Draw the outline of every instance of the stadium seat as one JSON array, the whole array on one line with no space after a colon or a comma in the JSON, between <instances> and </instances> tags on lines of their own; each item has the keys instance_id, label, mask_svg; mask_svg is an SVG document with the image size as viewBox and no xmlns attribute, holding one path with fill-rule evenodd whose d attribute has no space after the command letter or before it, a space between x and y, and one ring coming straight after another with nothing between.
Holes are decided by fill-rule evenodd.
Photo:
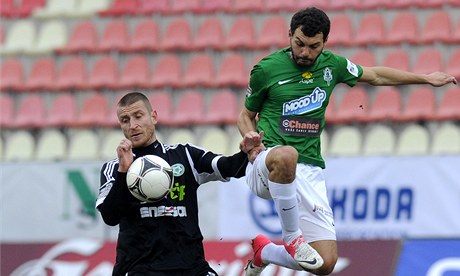
<instances>
[{"instance_id":1,"label":"stadium seat","mask_svg":"<svg viewBox=\"0 0 460 276\"><path fill-rule=\"evenodd\" d=\"M8 94L4 93L0 93L0 129L2 129L9 128L13 126L13 119L15 115L15 103L13 99L13 97Z\"/></svg>"},{"instance_id":2,"label":"stadium seat","mask_svg":"<svg viewBox=\"0 0 460 276\"><path fill-rule=\"evenodd\" d=\"M425 74L434 72L439 71L444 71L444 64L442 55L439 49L435 47L431 47L427 48L424 48L418 53L414 62L413 63L412 68L413 72L418 73Z\"/></svg>"},{"instance_id":3,"label":"stadium seat","mask_svg":"<svg viewBox=\"0 0 460 276\"><path fill-rule=\"evenodd\" d=\"M256 49L257 47L256 41L257 41L255 25L253 20L251 17L244 15L238 15L230 25L230 29L227 33L224 42L224 49Z\"/></svg>"},{"instance_id":4,"label":"stadium seat","mask_svg":"<svg viewBox=\"0 0 460 276\"><path fill-rule=\"evenodd\" d=\"M410 60L408 52L405 50L397 48L388 52L385 56L383 60L383 66L389 67L397 69L406 71L410 71L411 69L410 64Z\"/></svg>"},{"instance_id":5,"label":"stadium seat","mask_svg":"<svg viewBox=\"0 0 460 276\"><path fill-rule=\"evenodd\" d=\"M367 93L363 87L358 87L358 86L349 89L344 95L336 110L335 123L349 123L364 122L366 119L369 110L368 97Z\"/></svg>"},{"instance_id":6,"label":"stadium seat","mask_svg":"<svg viewBox=\"0 0 460 276\"><path fill-rule=\"evenodd\" d=\"M419 38L419 42L427 44L442 43L447 41L450 39L452 32L452 25L451 18L449 12L445 11L435 11L430 14L427 18L425 24L421 30Z\"/></svg>"},{"instance_id":7,"label":"stadium seat","mask_svg":"<svg viewBox=\"0 0 460 276\"><path fill-rule=\"evenodd\" d=\"M193 41L193 46L194 50L202 50L209 49L218 50L222 50L223 46L224 36L225 38L224 31L221 19L218 17L213 16L211 17L207 17L201 24L198 28L197 33Z\"/></svg>"},{"instance_id":8,"label":"stadium seat","mask_svg":"<svg viewBox=\"0 0 460 276\"><path fill-rule=\"evenodd\" d=\"M330 143L328 153L329 156L356 156L361 154L362 136L360 132L359 128L352 126L339 126L334 132L330 139Z\"/></svg>"},{"instance_id":9,"label":"stadium seat","mask_svg":"<svg viewBox=\"0 0 460 276\"><path fill-rule=\"evenodd\" d=\"M17 109L15 117L13 121L13 126L16 128L42 128L45 123L46 109L45 102L42 96L38 94L26 94L21 100Z\"/></svg>"},{"instance_id":10,"label":"stadium seat","mask_svg":"<svg viewBox=\"0 0 460 276\"><path fill-rule=\"evenodd\" d=\"M459 126L453 123L447 122L449 123L442 124L434 133L432 139L431 154L438 155L460 155L460 130Z\"/></svg>"},{"instance_id":11,"label":"stadium seat","mask_svg":"<svg viewBox=\"0 0 460 276\"><path fill-rule=\"evenodd\" d=\"M454 76L459 82L460 80L460 48L457 48L450 56L447 60L447 63L445 69L446 73L448 73Z\"/></svg>"},{"instance_id":12,"label":"stadium seat","mask_svg":"<svg viewBox=\"0 0 460 276\"><path fill-rule=\"evenodd\" d=\"M59 71L58 76L55 87L58 90L82 90L86 89L86 85L88 77L86 66L85 62L84 62L83 58L75 56L70 56L62 62L61 67Z\"/></svg>"},{"instance_id":13,"label":"stadium seat","mask_svg":"<svg viewBox=\"0 0 460 276\"><path fill-rule=\"evenodd\" d=\"M331 0L329 1L326 9L332 11L342 11L348 9L352 10L356 9L356 7L360 5L362 0ZM303 1L298 1L301 2Z\"/></svg>"},{"instance_id":14,"label":"stadium seat","mask_svg":"<svg viewBox=\"0 0 460 276\"><path fill-rule=\"evenodd\" d=\"M24 130L17 130L12 133L6 137L5 142L5 153L4 160L12 162L23 161L29 161L33 160L35 152L35 140L33 136L30 131Z\"/></svg>"},{"instance_id":15,"label":"stadium seat","mask_svg":"<svg viewBox=\"0 0 460 276\"><path fill-rule=\"evenodd\" d=\"M142 6L142 0L114 0L108 8L99 12L99 15L103 17L108 16L121 16L126 15L131 16L136 15L139 7Z\"/></svg>"},{"instance_id":16,"label":"stadium seat","mask_svg":"<svg viewBox=\"0 0 460 276\"><path fill-rule=\"evenodd\" d=\"M168 0L143 0L137 10L137 15L147 15L145 16L159 15L157 14L163 15L168 14L169 10L171 9L171 5L172 1Z\"/></svg>"},{"instance_id":17,"label":"stadium seat","mask_svg":"<svg viewBox=\"0 0 460 276\"><path fill-rule=\"evenodd\" d=\"M64 1L58 0L47 0L46 4L44 7L37 9L33 12L33 16L40 19L63 18L70 16L77 7L77 0L68 0Z\"/></svg>"},{"instance_id":18,"label":"stadium seat","mask_svg":"<svg viewBox=\"0 0 460 276\"><path fill-rule=\"evenodd\" d=\"M228 86L243 87L247 87L249 79L249 75L245 58L243 55L236 53L229 53L223 57L217 72L215 79L216 85L220 87Z\"/></svg>"},{"instance_id":19,"label":"stadium seat","mask_svg":"<svg viewBox=\"0 0 460 276\"><path fill-rule=\"evenodd\" d=\"M217 154L234 154L229 152L229 139L228 135L224 129L216 127L206 127L203 132L198 142L198 146L199 146L207 150Z\"/></svg>"},{"instance_id":20,"label":"stadium seat","mask_svg":"<svg viewBox=\"0 0 460 276\"><path fill-rule=\"evenodd\" d=\"M237 119L240 106L240 102L234 92L228 89L222 89L212 94L210 101L207 105L208 107L205 114L204 119L205 124L235 124Z\"/></svg>"},{"instance_id":21,"label":"stadium seat","mask_svg":"<svg viewBox=\"0 0 460 276\"><path fill-rule=\"evenodd\" d=\"M383 17L381 14L373 12L365 15L361 18L359 26L356 31L354 43L361 46L372 45L383 45L386 40L386 35L385 22Z\"/></svg>"},{"instance_id":22,"label":"stadium seat","mask_svg":"<svg viewBox=\"0 0 460 276\"><path fill-rule=\"evenodd\" d=\"M337 123L336 119L337 113L337 107L335 99L335 94L332 94L329 99L329 101L325 114L325 119L327 124L333 124Z\"/></svg>"},{"instance_id":23,"label":"stadium seat","mask_svg":"<svg viewBox=\"0 0 460 276\"><path fill-rule=\"evenodd\" d=\"M66 159L67 147L68 149L67 139L63 133L57 129L43 129L40 134L37 141L36 149L35 160L40 161L61 161Z\"/></svg>"},{"instance_id":24,"label":"stadium seat","mask_svg":"<svg viewBox=\"0 0 460 276\"><path fill-rule=\"evenodd\" d=\"M89 75L88 82L88 88L98 90L106 88L108 89L112 89L116 88L119 77L117 61L110 56L100 56L95 62Z\"/></svg>"},{"instance_id":25,"label":"stadium seat","mask_svg":"<svg viewBox=\"0 0 460 276\"><path fill-rule=\"evenodd\" d=\"M459 20L458 18L457 23L453 28L452 33L449 39L445 41L445 43L452 44L459 44L460 42L460 18Z\"/></svg>"},{"instance_id":26,"label":"stadium seat","mask_svg":"<svg viewBox=\"0 0 460 276\"><path fill-rule=\"evenodd\" d=\"M7 32L5 41L0 49L0 54L5 55L12 55L23 54L30 49L35 46L36 31L34 23L30 20L18 20L12 22Z\"/></svg>"},{"instance_id":27,"label":"stadium seat","mask_svg":"<svg viewBox=\"0 0 460 276\"><path fill-rule=\"evenodd\" d=\"M178 55L172 54L167 54L159 57L152 71L151 82L150 81L151 86L155 88L162 87L169 87L178 88L182 87L182 79L183 77L181 60Z\"/></svg>"},{"instance_id":28,"label":"stadium seat","mask_svg":"<svg viewBox=\"0 0 460 276\"><path fill-rule=\"evenodd\" d=\"M95 131L88 129L71 129L69 136L68 160L73 161L86 161L95 160L99 159L99 151L100 147L99 138Z\"/></svg>"},{"instance_id":29,"label":"stadium seat","mask_svg":"<svg viewBox=\"0 0 460 276\"><path fill-rule=\"evenodd\" d=\"M200 8L202 4L200 0L188 0L186 1L171 1L170 7L167 12L169 14L173 14L171 15L177 14L192 13L196 13Z\"/></svg>"},{"instance_id":30,"label":"stadium seat","mask_svg":"<svg viewBox=\"0 0 460 276\"><path fill-rule=\"evenodd\" d=\"M96 26L93 22L88 20L89 21L83 21L75 25L65 46L56 49L56 53L61 54L67 54L83 52L89 52L91 53L96 51L98 43L98 36Z\"/></svg>"},{"instance_id":31,"label":"stadium seat","mask_svg":"<svg viewBox=\"0 0 460 276\"><path fill-rule=\"evenodd\" d=\"M16 8L14 0L1 0L0 3L1 8L0 11L0 15L3 17L9 18L14 16L14 12Z\"/></svg>"},{"instance_id":32,"label":"stadium seat","mask_svg":"<svg viewBox=\"0 0 460 276\"><path fill-rule=\"evenodd\" d=\"M163 90L159 90L161 91L156 91L151 95L149 97L153 109L157 111L158 125L164 125L168 126L173 124L173 115L174 109L173 100L170 92Z\"/></svg>"},{"instance_id":33,"label":"stadium seat","mask_svg":"<svg viewBox=\"0 0 460 276\"><path fill-rule=\"evenodd\" d=\"M198 11L198 13L204 14L208 14L223 13L227 12L230 10L233 3L233 0L214 0L212 1L203 1L201 5L201 7Z\"/></svg>"},{"instance_id":34,"label":"stadium seat","mask_svg":"<svg viewBox=\"0 0 460 276\"><path fill-rule=\"evenodd\" d=\"M296 0L265 0L264 7L263 5L264 12L269 13L274 13L283 11L290 12L295 11L297 8L296 3L297 5Z\"/></svg>"},{"instance_id":35,"label":"stadium seat","mask_svg":"<svg viewBox=\"0 0 460 276\"><path fill-rule=\"evenodd\" d=\"M442 8L444 4L448 1L444 0L424 0L422 1L420 0L416 3L418 8L427 9L437 9Z\"/></svg>"},{"instance_id":36,"label":"stadium seat","mask_svg":"<svg viewBox=\"0 0 460 276\"><path fill-rule=\"evenodd\" d=\"M109 107L108 101L103 94L95 93L96 94L89 95L83 100L82 105L77 115L77 119L74 124L74 126L79 127L91 127L106 126L106 120L108 115Z\"/></svg>"},{"instance_id":37,"label":"stadium seat","mask_svg":"<svg viewBox=\"0 0 460 276\"><path fill-rule=\"evenodd\" d=\"M21 90L31 91L44 90L53 90L56 88L57 76L57 71L56 64L54 59L49 57L43 57L36 60L33 64L31 70L23 87L21 87Z\"/></svg>"},{"instance_id":38,"label":"stadium seat","mask_svg":"<svg viewBox=\"0 0 460 276\"><path fill-rule=\"evenodd\" d=\"M409 122L411 121L428 120L433 117L435 113L436 103L434 92L431 87L425 86L420 86L413 88L409 96L401 114L402 115L395 119L396 121Z\"/></svg>"},{"instance_id":39,"label":"stadium seat","mask_svg":"<svg viewBox=\"0 0 460 276\"><path fill-rule=\"evenodd\" d=\"M264 4L264 0L253 0L249 1L245 0L233 0L233 2L228 11L229 12L238 14L249 13L259 13L263 11Z\"/></svg>"},{"instance_id":40,"label":"stadium seat","mask_svg":"<svg viewBox=\"0 0 460 276\"><path fill-rule=\"evenodd\" d=\"M172 20L166 27L166 28L162 35L160 49L166 51L189 51L193 49L193 43L191 26L187 19L181 17Z\"/></svg>"},{"instance_id":41,"label":"stadium seat","mask_svg":"<svg viewBox=\"0 0 460 276\"><path fill-rule=\"evenodd\" d=\"M173 145L180 144L191 144L196 145L197 139L195 135L191 129L185 128L176 128L169 134L165 142L165 144Z\"/></svg>"},{"instance_id":42,"label":"stadium seat","mask_svg":"<svg viewBox=\"0 0 460 276\"><path fill-rule=\"evenodd\" d=\"M100 158L104 160L109 160L117 158L117 152L116 150L121 141L124 137L123 133L121 130L117 129L108 129L106 133L104 133L103 137L103 142L101 146Z\"/></svg>"},{"instance_id":43,"label":"stadium seat","mask_svg":"<svg viewBox=\"0 0 460 276\"><path fill-rule=\"evenodd\" d=\"M389 28L387 33L386 40L387 44L401 44L403 43L416 44L418 40L419 34L419 27L418 20L416 14L408 10L404 10L396 14L392 20Z\"/></svg>"},{"instance_id":44,"label":"stadium seat","mask_svg":"<svg viewBox=\"0 0 460 276\"><path fill-rule=\"evenodd\" d=\"M384 7L388 5L388 1L389 2L394 0L361 0L360 3L354 6L354 10L361 11L365 10L370 11L374 11Z\"/></svg>"},{"instance_id":45,"label":"stadium seat","mask_svg":"<svg viewBox=\"0 0 460 276\"><path fill-rule=\"evenodd\" d=\"M393 121L399 117L401 113L402 105L401 94L397 87L382 87L377 93L371 106L369 110L368 115L365 120L371 122Z\"/></svg>"},{"instance_id":46,"label":"stadium seat","mask_svg":"<svg viewBox=\"0 0 460 276\"><path fill-rule=\"evenodd\" d=\"M442 96L441 100L434 113L429 119L436 120L456 120L456 121L460 120L460 87L452 87L447 89Z\"/></svg>"},{"instance_id":47,"label":"stadium seat","mask_svg":"<svg viewBox=\"0 0 460 276\"><path fill-rule=\"evenodd\" d=\"M70 93L64 92L56 95L52 100L45 119L44 126L52 128L64 128L69 127L74 125L77 120L78 108L77 101L74 95Z\"/></svg>"},{"instance_id":48,"label":"stadium seat","mask_svg":"<svg viewBox=\"0 0 460 276\"><path fill-rule=\"evenodd\" d=\"M392 155L395 153L396 139L396 135L392 128L388 126L384 125L375 125L370 128L366 133L363 146L363 155L368 156L380 156L384 155L385 156Z\"/></svg>"},{"instance_id":49,"label":"stadium seat","mask_svg":"<svg viewBox=\"0 0 460 276\"><path fill-rule=\"evenodd\" d=\"M116 95L105 96L107 97L108 109L107 117L104 124L104 127L109 128L116 128L118 129L120 127L117 113L119 100L125 95L125 91L121 91L116 93L114 94Z\"/></svg>"},{"instance_id":50,"label":"stadium seat","mask_svg":"<svg viewBox=\"0 0 460 276\"><path fill-rule=\"evenodd\" d=\"M351 56L351 61L362 66L370 67L378 65L374 54L371 50L365 49L361 49L354 53L352 57Z\"/></svg>"},{"instance_id":51,"label":"stadium seat","mask_svg":"<svg viewBox=\"0 0 460 276\"><path fill-rule=\"evenodd\" d=\"M75 10L72 14L68 15L72 17L83 18L90 18L96 16L102 11L108 9L111 3L111 0L100 0L96 1L92 0L79 0L79 1Z\"/></svg>"},{"instance_id":52,"label":"stadium seat","mask_svg":"<svg viewBox=\"0 0 460 276\"><path fill-rule=\"evenodd\" d=\"M128 49L129 33L127 22L123 19L114 19L116 20L109 21L105 27L101 37L100 37L98 46L97 46L96 50L100 52L122 51L126 51Z\"/></svg>"},{"instance_id":53,"label":"stadium seat","mask_svg":"<svg viewBox=\"0 0 460 276\"><path fill-rule=\"evenodd\" d=\"M424 155L429 154L429 134L427 128L420 125L413 123L415 124L407 124L401 132L398 138L396 145L396 149L395 154L400 156L403 155L405 156L410 155Z\"/></svg>"},{"instance_id":54,"label":"stadium seat","mask_svg":"<svg viewBox=\"0 0 460 276\"><path fill-rule=\"evenodd\" d=\"M131 39L129 39L128 44L125 51L135 52L148 51L156 51L159 49L160 39L160 28L157 22L152 19L144 19L137 24L132 34Z\"/></svg>"},{"instance_id":55,"label":"stadium seat","mask_svg":"<svg viewBox=\"0 0 460 276\"><path fill-rule=\"evenodd\" d=\"M134 55L129 57L128 57L121 72L120 79L117 86L118 89L126 89L145 88L149 88L149 78L151 74L149 67L149 63L145 56L141 55Z\"/></svg>"},{"instance_id":56,"label":"stadium seat","mask_svg":"<svg viewBox=\"0 0 460 276\"><path fill-rule=\"evenodd\" d=\"M457 0L449 0L448 2L450 6L456 7L460 7L460 2Z\"/></svg>"},{"instance_id":57,"label":"stadium seat","mask_svg":"<svg viewBox=\"0 0 460 276\"><path fill-rule=\"evenodd\" d=\"M331 27L327 42L328 46L333 47L341 46L348 47L354 44L354 30L351 19L348 15L344 14L338 14L331 17Z\"/></svg>"},{"instance_id":58,"label":"stadium seat","mask_svg":"<svg viewBox=\"0 0 460 276\"><path fill-rule=\"evenodd\" d=\"M183 77L183 82L186 87L213 87L215 84L214 64L214 60L209 55L205 54L197 54L192 56L189 61L187 67L185 71L187 73Z\"/></svg>"},{"instance_id":59,"label":"stadium seat","mask_svg":"<svg viewBox=\"0 0 460 276\"><path fill-rule=\"evenodd\" d=\"M289 39L288 32L289 28L286 21L284 17L280 15L272 15L274 16L267 17L263 23L261 29L258 33L258 38L256 42L258 47L263 49L276 48L280 48L285 47L288 43Z\"/></svg>"},{"instance_id":60,"label":"stadium seat","mask_svg":"<svg viewBox=\"0 0 460 276\"><path fill-rule=\"evenodd\" d=\"M176 126L182 126L182 127L191 125L200 124L204 123L205 107L205 102L203 94L195 90L187 90L181 94L175 106L174 111L172 118L173 119L172 124Z\"/></svg>"},{"instance_id":61,"label":"stadium seat","mask_svg":"<svg viewBox=\"0 0 460 276\"><path fill-rule=\"evenodd\" d=\"M25 51L27 54L40 55L45 55L50 54L56 49L63 47L67 42L67 29L64 23L60 20L52 20L44 22L39 31L37 35L36 42L33 47L30 48Z\"/></svg>"},{"instance_id":62,"label":"stadium seat","mask_svg":"<svg viewBox=\"0 0 460 276\"><path fill-rule=\"evenodd\" d=\"M15 58L9 58L4 60L1 66L0 71L0 91L11 90L18 90L23 86L24 82L24 69L22 64L20 60Z\"/></svg>"},{"instance_id":63,"label":"stadium seat","mask_svg":"<svg viewBox=\"0 0 460 276\"><path fill-rule=\"evenodd\" d=\"M406 10L412 7L415 7L421 2L426 0L394 0L392 1L388 1L387 4L387 8L390 9L399 9Z\"/></svg>"},{"instance_id":64,"label":"stadium seat","mask_svg":"<svg viewBox=\"0 0 460 276\"><path fill-rule=\"evenodd\" d=\"M14 15L15 17L24 18L31 16L34 11L39 8L41 8L45 6L46 2L45 0L21 0L19 4L16 7L14 11Z\"/></svg>"}]
</instances>

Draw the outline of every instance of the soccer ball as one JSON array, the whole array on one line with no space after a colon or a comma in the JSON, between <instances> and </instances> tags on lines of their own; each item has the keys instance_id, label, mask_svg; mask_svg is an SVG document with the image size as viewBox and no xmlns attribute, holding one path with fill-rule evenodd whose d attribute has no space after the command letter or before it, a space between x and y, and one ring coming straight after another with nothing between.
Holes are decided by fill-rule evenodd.
<instances>
[{"instance_id":1,"label":"soccer ball","mask_svg":"<svg viewBox=\"0 0 460 276\"><path fill-rule=\"evenodd\" d=\"M173 184L174 179L171 166L161 157L154 155L147 155L136 159L131 165L128 170L126 179L127 181L128 188L132 195L141 201L150 202L154 202L162 199L168 194Z\"/></svg>"}]
</instances>

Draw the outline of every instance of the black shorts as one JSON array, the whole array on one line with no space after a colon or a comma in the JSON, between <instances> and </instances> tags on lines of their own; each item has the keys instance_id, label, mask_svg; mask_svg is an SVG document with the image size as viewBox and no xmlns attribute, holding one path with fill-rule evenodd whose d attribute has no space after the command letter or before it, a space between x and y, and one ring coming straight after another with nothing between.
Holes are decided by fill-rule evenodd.
<instances>
[{"instance_id":1,"label":"black shorts","mask_svg":"<svg viewBox=\"0 0 460 276\"><path fill-rule=\"evenodd\" d=\"M203 267L203 266L199 267L195 267L191 269L186 269L168 270L160 271L138 272L129 272L125 275L127 276L218 276L218 275L211 267L207 266Z\"/></svg>"}]
</instances>

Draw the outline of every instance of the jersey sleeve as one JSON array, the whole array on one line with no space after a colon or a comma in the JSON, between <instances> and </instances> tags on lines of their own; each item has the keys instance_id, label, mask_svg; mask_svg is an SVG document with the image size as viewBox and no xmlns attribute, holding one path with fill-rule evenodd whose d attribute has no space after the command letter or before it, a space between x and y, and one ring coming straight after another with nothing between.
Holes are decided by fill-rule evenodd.
<instances>
[{"instance_id":1,"label":"jersey sleeve","mask_svg":"<svg viewBox=\"0 0 460 276\"><path fill-rule=\"evenodd\" d=\"M363 68L359 65L354 63L348 59L342 56L338 55L336 55L339 71L339 78L340 82L344 83L350 86L351 87L355 86L358 81L363 73Z\"/></svg>"},{"instance_id":2,"label":"jersey sleeve","mask_svg":"<svg viewBox=\"0 0 460 276\"><path fill-rule=\"evenodd\" d=\"M249 110L255 112L260 111L263 103L267 95L266 79L266 75L262 67L258 64L256 64L251 71L249 85L247 89L245 103L245 107Z\"/></svg>"}]
</instances>

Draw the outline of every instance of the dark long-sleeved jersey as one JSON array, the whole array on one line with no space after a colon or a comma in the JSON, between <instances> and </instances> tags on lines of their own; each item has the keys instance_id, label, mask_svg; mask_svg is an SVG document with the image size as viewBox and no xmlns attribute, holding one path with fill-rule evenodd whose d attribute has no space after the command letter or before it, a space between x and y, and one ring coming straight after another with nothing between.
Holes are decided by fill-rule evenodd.
<instances>
[{"instance_id":1,"label":"dark long-sleeved jersey","mask_svg":"<svg viewBox=\"0 0 460 276\"><path fill-rule=\"evenodd\" d=\"M146 274L153 271L165 271L181 269L195 269L200 266L207 267L208 263L205 259L202 241L203 237L199 228L198 213L197 190L200 184L210 181L218 180L227 181L232 177L243 177L248 160L246 154L241 152L229 157L218 155L190 144L170 146L162 144L157 141L147 147L133 149L134 158L150 154L157 155L166 160L173 167L174 179L173 188L166 198L154 203L141 202L133 197L128 190L126 180L126 173L117 172L118 168L118 159L106 162L101 168L101 185L96 203L96 207L100 212L105 223L112 226L119 225L119 232L117 244L117 255L113 275L125 275L128 271Z\"/></svg>"}]
</instances>

